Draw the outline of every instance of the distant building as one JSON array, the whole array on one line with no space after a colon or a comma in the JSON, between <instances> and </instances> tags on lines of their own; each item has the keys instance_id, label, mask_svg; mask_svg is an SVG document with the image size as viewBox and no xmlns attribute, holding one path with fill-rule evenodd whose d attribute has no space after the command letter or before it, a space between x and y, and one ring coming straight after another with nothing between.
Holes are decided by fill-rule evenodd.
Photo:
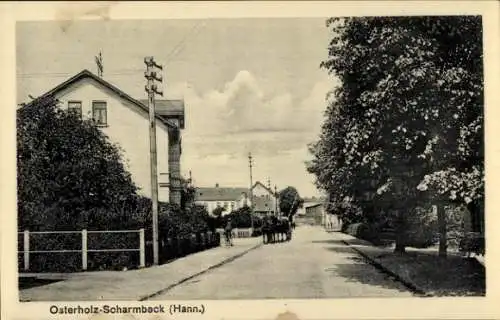
<instances>
[{"instance_id":1,"label":"distant building","mask_svg":"<svg viewBox=\"0 0 500 320\"><path fill-rule=\"evenodd\" d=\"M273 215L277 215L279 211L279 199L278 195L274 191L267 187L263 184L257 180L253 187L253 209L256 214L260 216Z\"/></svg>"},{"instance_id":2,"label":"distant building","mask_svg":"<svg viewBox=\"0 0 500 320\"><path fill-rule=\"evenodd\" d=\"M322 204L325 200L323 198L317 197L306 197L304 198L303 199L303 203L302 207L298 208L296 215L297 217L304 216L306 213L306 208L312 206L314 206L318 204Z\"/></svg>"},{"instance_id":3,"label":"distant building","mask_svg":"<svg viewBox=\"0 0 500 320\"><path fill-rule=\"evenodd\" d=\"M218 207L222 207L226 209L223 214L227 214L246 205L250 207L249 188L236 188L220 187L217 183L214 187L200 187L196 188L195 202L200 205L204 206L210 214Z\"/></svg>"},{"instance_id":4,"label":"distant building","mask_svg":"<svg viewBox=\"0 0 500 320\"><path fill-rule=\"evenodd\" d=\"M196 190L196 203L205 207L210 214L218 207L222 207L226 209L223 214L227 214L244 206L251 206L251 199L249 188L233 187L220 187L218 183L213 187L198 187ZM260 182L256 182L252 188L253 194L253 208L255 213L259 215L275 214L278 200L277 195L271 190L265 186Z\"/></svg>"},{"instance_id":5,"label":"distant building","mask_svg":"<svg viewBox=\"0 0 500 320\"><path fill-rule=\"evenodd\" d=\"M324 206L322 203L317 204L311 205L305 208L305 213L304 218L306 218L312 224L317 225L321 225L323 224L325 219L324 214L325 213Z\"/></svg>"},{"instance_id":6,"label":"distant building","mask_svg":"<svg viewBox=\"0 0 500 320\"><path fill-rule=\"evenodd\" d=\"M44 97L52 97L58 100L60 108L76 114L83 119L93 119L100 130L108 136L111 142L117 144L123 151L125 169L129 171L135 184L139 187L139 194L151 198L150 151L149 128L149 109L145 100L138 100L130 96L115 86L87 70L84 70L65 81L28 104L29 105ZM181 131L184 127L184 102L180 100L156 100L156 121L158 189L160 201L181 204L182 178L180 172L181 140Z\"/></svg>"}]
</instances>

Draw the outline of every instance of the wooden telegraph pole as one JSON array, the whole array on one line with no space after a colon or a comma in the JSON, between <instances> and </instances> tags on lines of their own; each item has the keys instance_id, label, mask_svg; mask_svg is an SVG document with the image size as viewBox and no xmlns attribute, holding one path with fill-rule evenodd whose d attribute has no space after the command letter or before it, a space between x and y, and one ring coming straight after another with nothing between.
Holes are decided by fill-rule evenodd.
<instances>
[{"instance_id":1,"label":"wooden telegraph pole","mask_svg":"<svg viewBox=\"0 0 500 320\"><path fill-rule=\"evenodd\" d=\"M150 122L149 130L150 136L150 154L151 188L152 209L153 255L153 265L159 265L158 226L158 193L157 170L156 132L155 111L155 94L164 95L157 87L154 81L162 82L162 79L161 75L157 75L156 69L162 70L162 67L156 64L153 57L146 57L144 60L146 67L145 78L148 80L145 89L148 95L149 118Z\"/></svg>"},{"instance_id":2,"label":"wooden telegraph pole","mask_svg":"<svg viewBox=\"0 0 500 320\"><path fill-rule=\"evenodd\" d=\"M253 165L252 160L252 156L250 152L248 157L249 161L250 179L250 192L251 210L251 227L252 231L254 227L253 212L254 207L253 196L253 186L252 169Z\"/></svg>"},{"instance_id":3,"label":"wooden telegraph pole","mask_svg":"<svg viewBox=\"0 0 500 320\"><path fill-rule=\"evenodd\" d=\"M281 218L281 216L279 212L279 208L278 199L279 199L277 190L277 186L275 185L274 184L274 188L275 204L275 212L277 216Z\"/></svg>"}]
</instances>

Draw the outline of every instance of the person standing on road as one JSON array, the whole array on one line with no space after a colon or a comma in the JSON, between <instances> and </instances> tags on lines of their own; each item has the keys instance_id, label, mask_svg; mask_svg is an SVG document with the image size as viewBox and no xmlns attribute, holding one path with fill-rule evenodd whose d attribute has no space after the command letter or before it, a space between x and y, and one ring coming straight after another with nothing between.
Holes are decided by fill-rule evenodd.
<instances>
[{"instance_id":1,"label":"person standing on road","mask_svg":"<svg viewBox=\"0 0 500 320\"><path fill-rule=\"evenodd\" d=\"M233 246L232 237L232 232L233 228L232 225L231 218L229 217L226 224L225 229L225 235L226 245L231 246Z\"/></svg>"}]
</instances>

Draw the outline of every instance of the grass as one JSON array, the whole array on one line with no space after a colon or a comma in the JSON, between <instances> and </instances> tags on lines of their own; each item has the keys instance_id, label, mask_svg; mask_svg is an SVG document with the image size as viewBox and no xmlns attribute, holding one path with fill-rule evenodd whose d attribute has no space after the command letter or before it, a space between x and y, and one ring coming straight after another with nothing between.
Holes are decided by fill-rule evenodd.
<instances>
[{"instance_id":1,"label":"grass","mask_svg":"<svg viewBox=\"0 0 500 320\"><path fill-rule=\"evenodd\" d=\"M474 259L467 259L455 254L451 254L446 258L439 258L436 251L432 250L408 248L407 254L395 254L387 247L381 255L378 247L378 254L368 254L375 258L377 262L398 275L405 280L412 283L429 294L435 296L484 296L486 291L485 280L485 268L478 262ZM371 250L366 247L358 248L364 251Z\"/></svg>"}]
</instances>

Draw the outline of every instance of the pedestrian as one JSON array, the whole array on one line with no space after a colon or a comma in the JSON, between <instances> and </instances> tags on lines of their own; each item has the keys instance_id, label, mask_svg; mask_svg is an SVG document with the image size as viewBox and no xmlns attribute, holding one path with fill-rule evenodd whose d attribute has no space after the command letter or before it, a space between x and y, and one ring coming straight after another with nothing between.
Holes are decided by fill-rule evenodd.
<instances>
[{"instance_id":1,"label":"pedestrian","mask_svg":"<svg viewBox=\"0 0 500 320\"><path fill-rule=\"evenodd\" d=\"M226 245L229 246L233 246L232 239L232 231L233 229L231 219L229 216L224 231L225 235Z\"/></svg>"}]
</instances>

